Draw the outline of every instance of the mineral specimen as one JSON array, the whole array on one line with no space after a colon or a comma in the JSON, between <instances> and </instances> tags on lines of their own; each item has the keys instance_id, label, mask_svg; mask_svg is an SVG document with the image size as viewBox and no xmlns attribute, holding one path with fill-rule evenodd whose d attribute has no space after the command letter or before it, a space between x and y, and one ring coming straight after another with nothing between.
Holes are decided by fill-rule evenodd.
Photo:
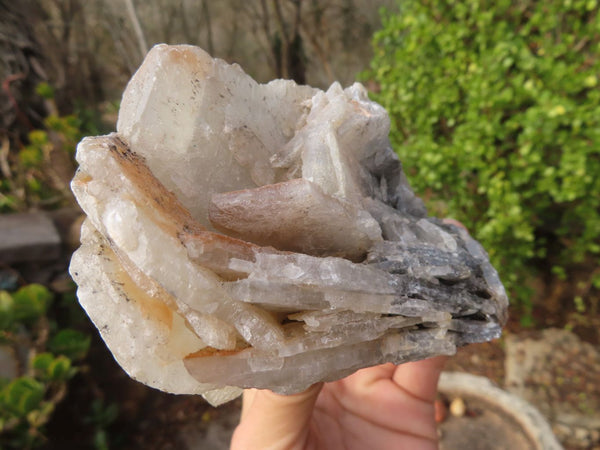
<instances>
[{"instance_id":1,"label":"mineral specimen","mask_svg":"<svg viewBox=\"0 0 600 450\"><path fill-rule=\"evenodd\" d=\"M367 366L389 361L398 363L454 352L457 346L498 337L507 315L507 299L502 285L484 250L464 229L427 216L422 203L412 192L388 140L389 119L384 109L370 100L360 83L344 89L336 82L325 92L282 79L259 85L236 66L214 59L197 47L160 45L153 48L125 90L115 134L83 139L76 154L80 166L71 187L87 216L82 232L82 246L73 256L70 272L79 286L78 297L117 360L132 377L151 386L174 393L200 393L215 405L237 396L246 387L268 388L281 393L295 393L319 381L335 380Z\"/></svg>"}]
</instances>

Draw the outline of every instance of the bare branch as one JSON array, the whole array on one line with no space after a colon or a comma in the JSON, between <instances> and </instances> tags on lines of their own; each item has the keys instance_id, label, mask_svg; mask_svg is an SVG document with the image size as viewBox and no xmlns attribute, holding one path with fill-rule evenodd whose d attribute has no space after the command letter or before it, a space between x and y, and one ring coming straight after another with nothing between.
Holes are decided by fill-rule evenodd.
<instances>
[{"instance_id":1,"label":"bare branch","mask_svg":"<svg viewBox=\"0 0 600 450\"><path fill-rule=\"evenodd\" d=\"M210 54L214 54L213 36L211 18L210 11L208 5L208 0L202 0L202 11L206 27L208 51Z\"/></svg>"},{"instance_id":2,"label":"bare branch","mask_svg":"<svg viewBox=\"0 0 600 450\"><path fill-rule=\"evenodd\" d=\"M281 41L280 58L280 76L283 78L289 78L289 73L288 69L289 65L289 57L288 53L289 47L289 39L279 1L277 0L272 0L272 4L276 14L277 24L280 36Z\"/></svg>"},{"instance_id":3,"label":"bare branch","mask_svg":"<svg viewBox=\"0 0 600 450\"><path fill-rule=\"evenodd\" d=\"M138 45L142 59L148 51L148 46L140 23L132 0L124 0L128 15L131 22L133 26L134 30L138 43Z\"/></svg>"},{"instance_id":4,"label":"bare branch","mask_svg":"<svg viewBox=\"0 0 600 450\"><path fill-rule=\"evenodd\" d=\"M302 27L303 35L311 45L325 72L329 83L333 83L336 79L331 68L331 67L327 53L320 44L316 34L309 31Z\"/></svg>"}]
</instances>

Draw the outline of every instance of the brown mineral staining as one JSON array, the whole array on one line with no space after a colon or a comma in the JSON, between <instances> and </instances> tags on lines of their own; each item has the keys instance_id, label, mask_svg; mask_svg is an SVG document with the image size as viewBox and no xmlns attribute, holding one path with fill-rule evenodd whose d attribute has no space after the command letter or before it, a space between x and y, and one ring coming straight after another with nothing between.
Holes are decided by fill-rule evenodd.
<instances>
[{"instance_id":1,"label":"brown mineral staining","mask_svg":"<svg viewBox=\"0 0 600 450\"><path fill-rule=\"evenodd\" d=\"M166 218L165 223L176 224L178 228L185 229L189 232L200 231L205 229L192 218L188 210L183 207L175 195L167 190L154 176L147 166L144 158L131 151L123 139L116 136L110 140L109 148L116 161L121 167L122 173L137 190L136 201L146 205L160 215Z\"/></svg>"},{"instance_id":2,"label":"brown mineral staining","mask_svg":"<svg viewBox=\"0 0 600 450\"><path fill-rule=\"evenodd\" d=\"M216 194L212 196L208 212L211 223L220 230L251 242L264 246L270 245L278 249L298 252L319 256L339 256L355 261L363 260L368 249L377 241L381 240L381 231L373 219L365 215L361 216L361 210L353 205L326 195L318 186L305 179L294 179L289 181L246 190Z\"/></svg>"},{"instance_id":3,"label":"brown mineral staining","mask_svg":"<svg viewBox=\"0 0 600 450\"><path fill-rule=\"evenodd\" d=\"M161 292L150 296L147 291L142 290L127 274L125 271L121 271L115 279L115 281L126 294L129 300L135 302L138 307L142 316L153 322L161 324L171 330L173 319L173 311L169 308L168 304L173 304L173 300L168 298L168 294L159 291L155 285L154 290Z\"/></svg>"},{"instance_id":4,"label":"brown mineral staining","mask_svg":"<svg viewBox=\"0 0 600 450\"><path fill-rule=\"evenodd\" d=\"M235 355L246 348L246 347L234 350L221 350L210 347L206 347L190 354L186 355L184 359L202 358L216 356L230 356Z\"/></svg>"}]
</instances>

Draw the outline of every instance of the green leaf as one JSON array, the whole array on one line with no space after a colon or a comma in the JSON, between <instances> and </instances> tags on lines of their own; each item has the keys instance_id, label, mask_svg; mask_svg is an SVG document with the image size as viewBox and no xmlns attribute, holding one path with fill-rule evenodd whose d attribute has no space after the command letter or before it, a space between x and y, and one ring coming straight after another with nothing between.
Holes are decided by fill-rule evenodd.
<instances>
[{"instance_id":1,"label":"green leaf","mask_svg":"<svg viewBox=\"0 0 600 450\"><path fill-rule=\"evenodd\" d=\"M19 152L19 158L22 165L29 168L34 167L38 167L43 161L43 153L41 148L33 146L27 146Z\"/></svg>"},{"instance_id":2,"label":"green leaf","mask_svg":"<svg viewBox=\"0 0 600 450\"><path fill-rule=\"evenodd\" d=\"M55 95L54 89L47 83L43 82L39 83L36 87L36 93L42 97L46 99L53 99Z\"/></svg>"},{"instance_id":3,"label":"green leaf","mask_svg":"<svg viewBox=\"0 0 600 450\"><path fill-rule=\"evenodd\" d=\"M33 321L45 314L52 299L52 294L47 288L39 284L31 284L23 287L13 294L15 317L16 320L27 322Z\"/></svg>"},{"instance_id":4,"label":"green leaf","mask_svg":"<svg viewBox=\"0 0 600 450\"><path fill-rule=\"evenodd\" d=\"M35 409L27 414L27 420L31 426L38 428L42 426L47 423L55 409L55 404L50 401L43 401L40 406L39 409Z\"/></svg>"},{"instance_id":5,"label":"green leaf","mask_svg":"<svg viewBox=\"0 0 600 450\"><path fill-rule=\"evenodd\" d=\"M48 368L47 374L49 379L53 381L65 381L72 376L74 372L71 369L71 361L66 357L61 355L54 359L50 364Z\"/></svg>"},{"instance_id":6,"label":"green leaf","mask_svg":"<svg viewBox=\"0 0 600 450\"><path fill-rule=\"evenodd\" d=\"M49 138L47 132L43 130L35 130L30 132L28 136L31 146L36 147L41 147L49 143Z\"/></svg>"},{"instance_id":7,"label":"green leaf","mask_svg":"<svg viewBox=\"0 0 600 450\"><path fill-rule=\"evenodd\" d=\"M65 356L61 355L56 357L50 353L42 353L35 356L31 362L31 366L34 370L36 377L44 381L66 381L77 372L72 366L71 360Z\"/></svg>"},{"instance_id":8,"label":"green leaf","mask_svg":"<svg viewBox=\"0 0 600 450\"><path fill-rule=\"evenodd\" d=\"M38 408L44 397L44 385L30 377L21 377L16 379L3 389L0 395L1 402L6 409L19 417L24 417L30 412Z\"/></svg>"},{"instance_id":9,"label":"green leaf","mask_svg":"<svg viewBox=\"0 0 600 450\"><path fill-rule=\"evenodd\" d=\"M0 213L4 213L16 211L17 207L18 201L16 197L12 195L0 195Z\"/></svg>"},{"instance_id":10,"label":"green leaf","mask_svg":"<svg viewBox=\"0 0 600 450\"><path fill-rule=\"evenodd\" d=\"M14 320L14 301L11 295L7 292L2 290L0 293L0 331L6 331L13 327Z\"/></svg>"},{"instance_id":11,"label":"green leaf","mask_svg":"<svg viewBox=\"0 0 600 450\"><path fill-rule=\"evenodd\" d=\"M93 444L95 449L98 450L107 450L109 449L108 440L108 435L106 431L102 429L98 430L97 429L93 437Z\"/></svg>"},{"instance_id":12,"label":"green leaf","mask_svg":"<svg viewBox=\"0 0 600 450\"><path fill-rule=\"evenodd\" d=\"M47 377L48 372L50 366L54 360L54 355L46 352L47 353L41 353L37 355L32 359L31 364L32 369L37 373L43 378Z\"/></svg>"},{"instance_id":13,"label":"green leaf","mask_svg":"<svg viewBox=\"0 0 600 450\"><path fill-rule=\"evenodd\" d=\"M584 301L582 297L580 296L575 296L573 299L576 311L581 314L585 313L586 309L586 306Z\"/></svg>"},{"instance_id":14,"label":"green leaf","mask_svg":"<svg viewBox=\"0 0 600 450\"><path fill-rule=\"evenodd\" d=\"M92 402L90 411L84 419L85 423L93 425L98 430L104 430L109 426L117 419L119 411L117 403L112 403L105 405L103 400L97 399Z\"/></svg>"},{"instance_id":15,"label":"green leaf","mask_svg":"<svg viewBox=\"0 0 600 450\"><path fill-rule=\"evenodd\" d=\"M564 267L558 266L553 266L551 270L557 277L559 279L563 281L567 279L567 275L565 270Z\"/></svg>"},{"instance_id":16,"label":"green leaf","mask_svg":"<svg viewBox=\"0 0 600 450\"><path fill-rule=\"evenodd\" d=\"M87 353L89 349L91 341L91 337L72 329L62 329L49 342L48 347L53 353L63 355L74 361L83 359Z\"/></svg>"},{"instance_id":17,"label":"green leaf","mask_svg":"<svg viewBox=\"0 0 600 450\"><path fill-rule=\"evenodd\" d=\"M595 288L600 290L600 272L598 273L596 273L592 278L592 284Z\"/></svg>"}]
</instances>

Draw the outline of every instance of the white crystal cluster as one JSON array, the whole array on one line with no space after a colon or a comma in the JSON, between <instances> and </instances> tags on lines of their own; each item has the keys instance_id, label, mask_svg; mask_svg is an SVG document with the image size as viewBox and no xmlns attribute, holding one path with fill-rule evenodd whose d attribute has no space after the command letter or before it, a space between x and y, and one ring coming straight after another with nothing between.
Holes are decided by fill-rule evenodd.
<instances>
[{"instance_id":1,"label":"white crystal cluster","mask_svg":"<svg viewBox=\"0 0 600 450\"><path fill-rule=\"evenodd\" d=\"M427 217L421 201L412 193L388 139L389 117L383 108L370 100L360 83L343 90L336 82L325 92L282 79L259 85L236 66L214 59L197 47L160 45L153 48L125 90L115 134L83 139L76 154L80 167L71 186L87 217L82 230L82 246L73 256L70 272L78 285L78 297L118 362L132 377L151 386L174 393L200 393L215 405L235 397L245 387L267 388L283 393L297 392L316 382L338 379L362 367L390 361L396 363L453 353L457 346L498 337L506 317L507 301L504 289L484 250L461 228Z\"/></svg>"}]
</instances>

